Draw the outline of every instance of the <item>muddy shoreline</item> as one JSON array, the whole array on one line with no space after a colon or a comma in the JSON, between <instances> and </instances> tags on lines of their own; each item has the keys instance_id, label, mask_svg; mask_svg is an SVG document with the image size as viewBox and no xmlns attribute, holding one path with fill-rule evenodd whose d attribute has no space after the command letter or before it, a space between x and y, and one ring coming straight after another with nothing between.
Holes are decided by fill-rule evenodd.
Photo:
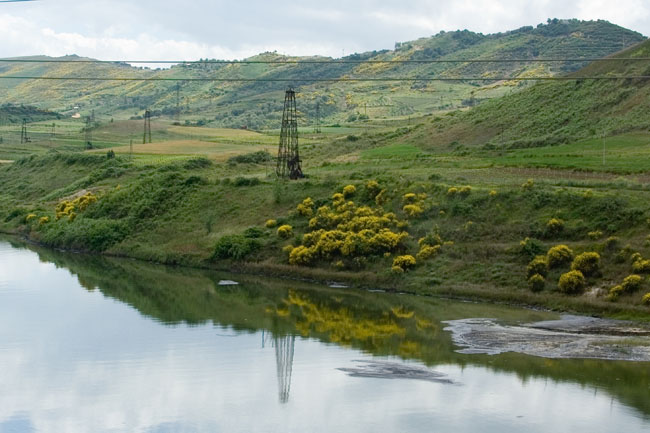
<instances>
[{"instance_id":1,"label":"muddy shoreline","mask_svg":"<svg viewBox=\"0 0 650 433\"><path fill-rule=\"evenodd\" d=\"M596 318L583 316L563 315L561 319L556 320L514 325L499 323L496 319L484 318L476 318L445 321L445 330L452 332L452 341L461 348L456 352L468 354L485 354L494 355L507 352L515 352L534 356L550 358L583 358L650 362L650 325L636 322Z\"/></svg>"}]
</instances>

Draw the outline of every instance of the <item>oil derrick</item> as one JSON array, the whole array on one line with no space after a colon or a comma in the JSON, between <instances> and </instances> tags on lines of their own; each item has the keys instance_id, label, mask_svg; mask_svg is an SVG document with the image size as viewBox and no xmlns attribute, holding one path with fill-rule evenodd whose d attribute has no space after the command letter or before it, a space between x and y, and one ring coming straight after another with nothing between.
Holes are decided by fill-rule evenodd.
<instances>
[{"instance_id":1,"label":"oil derrick","mask_svg":"<svg viewBox=\"0 0 650 433\"><path fill-rule=\"evenodd\" d=\"M277 176L281 178L289 177L291 179L298 179L304 177L301 167L298 146L297 115L295 93L293 89L289 88L286 92L283 113L277 162L276 171Z\"/></svg>"},{"instance_id":2,"label":"oil derrick","mask_svg":"<svg viewBox=\"0 0 650 433\"><path fill-rule=\"evenodd\" d=\"M314 133L321 133L320 122L320 105L321 104L317 103L316 108L316 125L314 129Z\"/></svg>"},{"instance_id":3,"label":"oil derrick","mask_svg":"<svg viewBox=\"0 0 650 433\"><path fill-rule=\"evenodd\" d=\"M144 116L144 123L143 144L148 143L146 142L151 143L151 112L148 110L146 110Z\"/></svg>"},{"instance_id":4,"label":"oil derrick","mask_svg":"<svg viewBox=\"0 0 650 433\"><path fill-rule=\"evenodd\" d=\"M21 144L31 142L31 139L28 137L27 132L27 123L26 119L23 119L22 123L21 132Z\"/></svg>"},{"instance_id":5,"label":"oil derrick","mask_svg":"<svg viewBox=\"0 0 650 433\"><path fill-rule=\"evenodd\" d=\"M86 116L85 131L85 148L87 149L91 149L93 148L92 141L92 123L91 118L89 115L87 118Z\"/></svg>"},{"instance_id":6,"label":"oil derrick","mask_svg":"<svg viewBox=\"0 0 650 433\"><path fill-rule=\"evenodd\" d=\"M287 403L289 399L294 352L295 336L291 335L286 335L282 337L274 336L274 340L278 386L279 399L282 404Z\"/></svg>"}]
</instances>

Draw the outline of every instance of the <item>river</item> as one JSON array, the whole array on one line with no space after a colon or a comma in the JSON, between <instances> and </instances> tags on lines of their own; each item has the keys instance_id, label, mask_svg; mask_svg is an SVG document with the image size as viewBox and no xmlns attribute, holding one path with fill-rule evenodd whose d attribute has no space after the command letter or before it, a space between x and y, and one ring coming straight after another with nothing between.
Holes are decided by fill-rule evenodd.
<instances>
[{"instance_id":1,"label":"river","mask_svg":"<svg viewBox=\"0 0 650 433\"><path fill-rule=\"evenodd\" d=\"M460 353L442 321L480 317L510 324L556 319L556 314L518 308L323 286L306 283L154 265L133 260L57 252L24 244L12 238L0 238L0 432L455 432L650 432L650 363L593 359L554 359L508 352L495 355Z\"/></svg>"}]
</instances>

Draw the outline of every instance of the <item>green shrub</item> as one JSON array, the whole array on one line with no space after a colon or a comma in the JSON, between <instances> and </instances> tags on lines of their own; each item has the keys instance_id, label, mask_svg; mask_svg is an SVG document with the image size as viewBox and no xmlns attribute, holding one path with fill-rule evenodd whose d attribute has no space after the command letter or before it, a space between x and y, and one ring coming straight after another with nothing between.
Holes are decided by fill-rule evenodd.
<instances>
[{"instance_id":1,"label":"green shrub","mask_svg":"<svg viewBox=\"0 0 650 433\"><path fill-rule=\"evenodd\" d=\"M471 191L472 191L472 187L468 185L469 186L464 186L460 188L459 187L458 194L459 196L465 198L470 195Z\"/></svg>"},{"instance_id":2,"label":"green shrub","mask_svg":"<svg viewBox=\"0 0 650 433\"><path fill-rule=\"evenodd\" d=\"M239 176L241 177L238 177L234 180L233 185L237 187L248 186L254 186L260 184L260 180L258 178L254 177L249 178Z\"/></svg>"},{"instance_id":3,"label":"green shrub","mask_svg":"<svg viewBox=\"0 0 650 433\"><path fill-rule=\"evenodd\" d=\"M555 236L562 232L564 229L564 221L560 219L556 218L552 218L546 222L546 231L549 236Z\"/></svg>"},{"instance_id":4,"label":"green shrub","mask_svg":"<svg viewBox=\"0 0 650 433\"><path fill-rule=\"evenodd\" d=\"M232 259L239 260L243 259L261 247L261 243L257 239L246 237L242 235L228 235L220 238L216 243L212 257L212 259Z\"/></svg>"},{"instance_id":5,"label":"green shrub","mask_svg":"<svg viewBox=\"0 0 650 433\"><path fill-rule=\"evenodd\" d=\"M588 232L588 237L593 240L596 240L603 236L603 232L599 230L595 230L595 231Z\"/></svg>"},{"instance_id":6,"label":"green shrub","mask_svg":"<svg viewBox=\"0 0 650 433\"><path fill-rule=\"evenodd\" d=\"M575 258L570 268L575 271L579 271L585 276L594 276L599 273L600 265L600 255L595 252L585 252L575 257Z\"/></svg>"},{"instance_id":7,"label":"green shrub","mask_svg":"<svg viewBox=\"0 0 650 433\"><path fill-rule=\"evenodd\" d=\"M619 237L611 236L605 241L604 248L609 251L612 251L619 247L620 241Z\"/></svg>"},{"instance_id":8,"label":"green shrub","mask_svg":"<svg viewBox=\"0 0 650 433\"><path fill-rule=\"evenodd\" d=\"M542 275L538 274L533 274L528 280L528 281L530 288L533 292L538 292L543 290L545 285L545 279Z\"/></svg>"},{"instance_id":9,"label":"green shrub","mask_svg":"<svg viewBox=\"0 0 650 433\"><path fill-rule=\"evenodd\" d=\"M573 252L568 246L564 245L558 245L553 247L548 251L546 256L549 269L561 266L570 263L574 256Z\"/></svg>"},{"instance_id":10,"label":"green shrub","mask_svg":"<svg viewBox=\"0 0 650 433\"><path fill-rule=\"evenodd\" d=\"M244 231L243 235L244 237L253 239L254 238L260 238L266 235L265 231L262 228L258 227L249 227Z\"/></svg>"},{"instance_id":11,"label":"green shrub","mask_svg":"<svg viewBox=\"0 0 650 433\"><path fill-rule=\"evenodd\" d=\"M370 180L366 182L365 187L366 195L368 199L373 200L374 200L381 191L381 188L378 182L374 180Z\"/></svg>"},{"instance_id":12,"label":"green shrub","mask_svg":"<svg viewBox=\"0 0 650 433\"><path fill-rule=\"evenodd\" d=\"M582 272L578 270L573 270L564 274L560 277L558 285L558 289L563 293L568 294L575 294L579 293L584 289L586 282L584 276Z\"/></svg>"},{"instance_id":13,"label":"green shrub","mask_svg":"<svg viewBox=\"0 0 650 433\"><path fill-rule=\"evenodd\" d=\"M525 239L520 242L520 254L527 257L531 258L541 254L545 248L543 244L539 241L533 238L526 237Z\"/></svg>"},{"instance_id":14,"label":"green shrub","mask_svg":"<svg viewBox=\"0 0 650 433\"><path fill-rule=\"evenodd\" d=\"M528 279L532 277L533 275L538 274L544 277L546 277L548 273L548 264L545 256L537 256L529 263L526 270L526 274Z\"/></svg>"},{"instance_id":15,"label":"green shrub","mask_svg":"<svg viewBox=\"0 0 650 433\"><path fill-rule=\"evenodd\" d=\"M268 152L263 150L264 151L258 151L251 153L230 157L227 161L228 165L241 164L261 164L272 160L272 156Z\"/></svg>"}]
</instances>

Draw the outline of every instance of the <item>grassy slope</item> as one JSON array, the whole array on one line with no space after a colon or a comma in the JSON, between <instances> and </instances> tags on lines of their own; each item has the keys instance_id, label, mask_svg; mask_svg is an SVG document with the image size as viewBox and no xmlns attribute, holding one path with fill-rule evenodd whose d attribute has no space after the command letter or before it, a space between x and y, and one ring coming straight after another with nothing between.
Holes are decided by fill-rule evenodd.
<instances>
[{"instance_id":1,"label":"grassy slope","mask_svg":"<svg viewBox=\"0 0 650 433\"><path fill-rule=\"evenodd\" d=\"M377 64L347 65L336 64L322 65L211 65L203 64L181 65L168 70L142 70L125 65L67 64L0 64L0 74L13 75L89 76L116 77L122 76L167 77L253 78L257 77L274 78L297 77L292 84L299 89L299 108L306 121L313 121L316 104L320 104L322 118L328 121L343 121L352 113L360 112L376 118L410 115L458 107L470 99L480 100L501 95L516 83L481 86L485 83L302 83L299 78L339 77L349 75L374 77L393 76L486 76L540 74L546 76L574 70L582 66L581 62L544 64L428 64L383 65ZM527 27L507 33L484 35L466 31L448 32L402 44L394 50L375 51L347 56L347 60L404 60L478 58L543 58L553 57L598 58L643 40L641 35L603 21L553 21L535 28ZM98 116L124 118L139 114L146 108L172 116L176 108L176 82L131 82L123 84L112 82L67 82L7 81L8 90L0 95L5 100L20 103L32 103L72 114L76 105L85 117L93 108ZM205 119L219 125L236 128L245 125L257 129L276 125L281 117L283 93L286 83L215 83L181 82L182 118L192 120ZM265 53L251 59L284 60L288 58L272 53Z\"/></svg>"},{"instance_id":2,"label":"grassy slope","mask_svg":"<svg viewBox=\"0 0 650 433\"><path fill-rule=\"evenodd\" d=\"M506 150L515 148L551 145L602 134L613 135L631 131L649 131L650 123L646 113L650 110L650 80L628 80L605 81L573 80L540 83L525 91L487 102L467 112L455 112L441 118L432 118L429 126L420 130L415 138L426 148L451 144L465 146L485 145L486 149ZM650 76L650 66L647 61L633 62L596 62L577 72L575 76ZM650 57L650 42L645 42L616 55L626 57Z\"/></svg>"}]
</instances>

